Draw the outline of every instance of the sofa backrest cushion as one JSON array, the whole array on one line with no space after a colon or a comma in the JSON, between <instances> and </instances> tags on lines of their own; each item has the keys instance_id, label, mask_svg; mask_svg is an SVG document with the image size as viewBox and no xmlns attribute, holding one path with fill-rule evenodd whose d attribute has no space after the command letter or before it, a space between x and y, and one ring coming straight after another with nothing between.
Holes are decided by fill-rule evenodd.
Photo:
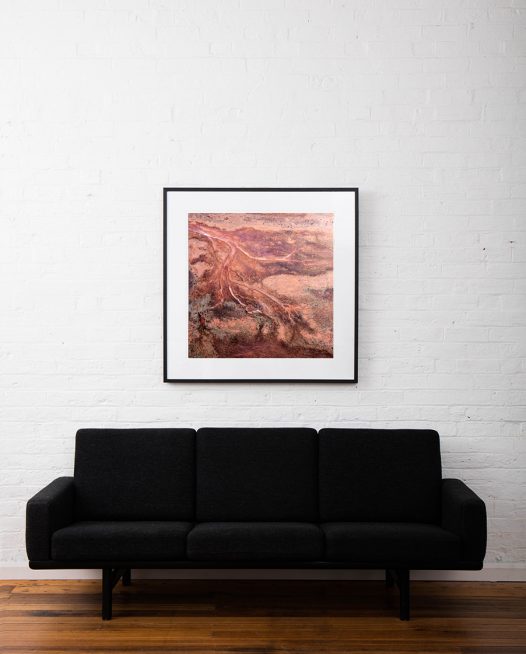
<instances>
[{"instance_id":1,"label":"sofa backrest cushion","mask_svg":"<svg viewBox=\"0 0 526 654\"><path fill-rule=\"evenodd\" d=\"M318 516L317 503L317 437L315 429L298 428L204 428L198 430L196 440L196 516L198 521L316 521Z\"/></svg>"},{"instance_id":2,"label":"sofa backrest cushion","mask_svg":"<svg viewBox=\"0 0 526 654\"><path fill-rule=\"evenodd\" d=\"M166 429L82 429L77 432L74 475L75 483L77 518L85 520L96 519L131 520L193 520L194 515L195 443L195 431L191 429Z\"/></svg>"},{"instance_id":3,"label":"sofa backrest cushion","mask_svg":"<svg viewBox=\"0 0 526 654\"><path fill-rule=\"evenodd\" d=\"M377 521L438 523L440 519L441 466L439 436L437 432L430 430L324 429L319 432L319 463L320 517L322 522L341 521Z\"/></svg>"}]
</instances>

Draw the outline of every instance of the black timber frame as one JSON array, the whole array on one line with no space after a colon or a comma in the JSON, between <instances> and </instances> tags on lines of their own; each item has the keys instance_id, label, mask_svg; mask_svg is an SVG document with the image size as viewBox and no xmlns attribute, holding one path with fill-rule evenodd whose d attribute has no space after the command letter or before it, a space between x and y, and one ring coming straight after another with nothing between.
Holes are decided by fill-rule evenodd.
<instances>
[{"instance_id":1,"label":"black timber frame","mask_svg":"<svg viewBox=\"0 0 526 654\"><path fill-rule=\"evenodd\" d=\"M69 562L53 561L29 561L30 569L102 569L102 620L112 620L112 591L121 578L124 586L129 586L131 582L131 569L138 569L302 569L335 569L350 570L354 569L371 570L384 569L386 585L389 589L396 584L399 590L400 598L400 620L406 621L410 619L410 568L401 568L395 564L387 564L381 568L363 564L352 565L342 562L298 562L276 561L261 562L237 561L205 562L194 561L148 562L101 562L73 561ZM470 562L461 562L457 565L436 565L429 561L428 565L420 564L411 569L478 570L482 569L482 564Z\"/></svg>"},{"instance_id":2,"label":"black timber frame","mask_svg":"<svg viewBox=\"0 0 526 654\"><path fill-rule=\"evenodd\" d=\"M123 586L127 586L131 585L131 570L128 568L122 568L114 569L110 567L106 567L102 569L102 620L112 620L112 590L121 578ZM399 589L400 597L400 620L404 621L408 621L410 617L410 580L409 570L405 569L395 569L397 570L386 569L386 585L388 588L393 586L395 582Z\"/></svg>"}]
</instances>

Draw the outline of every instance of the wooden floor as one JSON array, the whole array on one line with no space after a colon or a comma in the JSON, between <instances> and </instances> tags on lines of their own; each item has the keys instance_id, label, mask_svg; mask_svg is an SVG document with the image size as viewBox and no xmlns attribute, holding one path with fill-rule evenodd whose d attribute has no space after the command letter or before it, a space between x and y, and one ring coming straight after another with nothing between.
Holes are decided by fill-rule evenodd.
<instances>
[{"instance_id":1,"label":"wooden floor","mask_svg":"<svg viewBox=\"0 0 526 654\"><path fill-rule=\"evenodd\" d=\"M152 653L167 652L197 654L263 654L398 653L513 654L526 653L526 583L412 582L412 617L410 622L399 622L397 591L375 581L156 581L136 580L128 589L118 585L114 591L114 619L108 623L100 620L100 581L0 581L0 653L7 654L37 652L46 654L85 653Z\"/></svg>"}]
</instances>

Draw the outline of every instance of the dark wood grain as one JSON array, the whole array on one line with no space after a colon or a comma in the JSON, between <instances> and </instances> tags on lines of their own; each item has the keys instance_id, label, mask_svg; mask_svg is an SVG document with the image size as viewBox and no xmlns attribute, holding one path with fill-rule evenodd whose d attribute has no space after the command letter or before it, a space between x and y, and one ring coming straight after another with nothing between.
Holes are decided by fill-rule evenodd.
<instances>
[{"instance_id":1,"label":"dark wood grain","mask_svg":"<svg viewBox=\"0 0 526 654\"><path fill-rule=\"evenodd\" d=\"M386 589L383 582L263 581L157 581L135 580L130 587L117 586L114 591L114 620L103 623L100 618L100 581L0 581L0 653L5 654L24 653L63 654L67 652L122 654L167 652L197 654L326 654L359 653L513 654L526 653L526 583L416 582L412 583L413 605L411 622L398 621L398 597L395 589Z\"/></svg>"}]
</instances>

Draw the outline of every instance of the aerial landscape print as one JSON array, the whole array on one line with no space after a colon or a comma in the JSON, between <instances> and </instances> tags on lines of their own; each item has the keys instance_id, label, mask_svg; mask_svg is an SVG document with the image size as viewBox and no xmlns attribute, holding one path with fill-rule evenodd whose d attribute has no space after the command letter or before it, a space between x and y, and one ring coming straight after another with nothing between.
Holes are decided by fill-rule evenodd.
<instances>
[{"instance_id":1,"label":"aerial landscape print","mask_svg":"<svg viewBox=\"0 0 526 654\"><path fill-rule=\"evenodd\" d=\"M333 213L188 213L189 317L188 357L193 358L333 358Z\"/></svg>"}]
</instances>

